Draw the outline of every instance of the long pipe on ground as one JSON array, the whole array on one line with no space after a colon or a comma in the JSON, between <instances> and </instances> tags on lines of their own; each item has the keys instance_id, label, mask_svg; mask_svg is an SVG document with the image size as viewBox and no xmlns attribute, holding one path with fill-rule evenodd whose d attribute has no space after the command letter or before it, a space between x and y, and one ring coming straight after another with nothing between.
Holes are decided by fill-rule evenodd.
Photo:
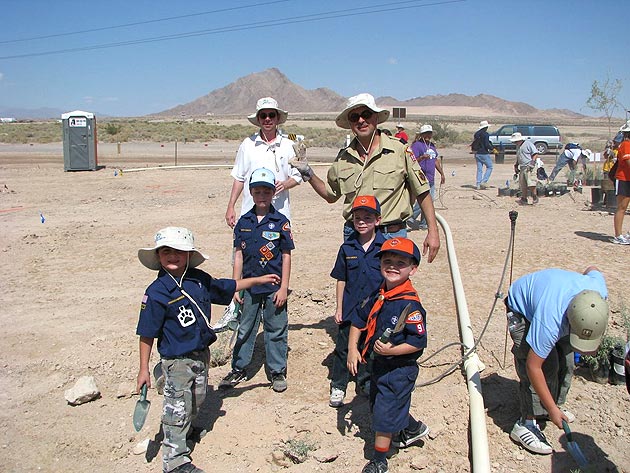
<instances>
[{"instance_id":1,"label":"long pipe on ground","mask_svg":"<svg viewBox=\"0 0 630 473\"><path fill-rule=\"evenodd\" d=\"M449 265L453 285L458 316L461 340L464 346L464 353L469 353L464 361L464 365L469 393L469 409L472 455L472 473L490 473L490 463L487 434L485 410L482 392L480 369L483 365L475 352L471 351L475 344L467 305L450 228L444 218L436 212L436 218L444 232L446 242Z\"/></svg>"}]
</instances>

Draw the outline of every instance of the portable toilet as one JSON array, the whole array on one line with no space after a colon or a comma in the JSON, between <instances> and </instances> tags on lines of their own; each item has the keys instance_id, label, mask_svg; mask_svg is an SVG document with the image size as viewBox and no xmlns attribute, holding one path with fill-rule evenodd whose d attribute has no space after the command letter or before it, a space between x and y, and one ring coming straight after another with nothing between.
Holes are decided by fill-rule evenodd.
<instances>
[{"instance_id":1,"label":"portable toilet","mask_svg":"<svg viewBox=\"0 0 630 473\"><path fill-rule=\"evenodd\" d=\"M64 171L96 170L97 166L97 144L96 119L93 113L77 110L75 111L62 114L64 162Z\"/></svg>"}]
</instances>

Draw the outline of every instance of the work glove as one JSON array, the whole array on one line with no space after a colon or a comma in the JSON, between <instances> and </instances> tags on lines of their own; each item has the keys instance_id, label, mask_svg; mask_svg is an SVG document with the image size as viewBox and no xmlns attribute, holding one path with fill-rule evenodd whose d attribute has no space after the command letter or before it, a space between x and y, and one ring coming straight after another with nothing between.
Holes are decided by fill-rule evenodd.
<instances>
[{"instance_id":1,"label":"work glove","mask_svg":"<svg viewBox=\"0 0 630 473\"><path fill-rule=\"evenodd\" d=\"M289 160L289 165L298 170L300 173L304 181L307 182L312 177L313 173L312 169L308 163L306 156L306 152L307 148L303 140L299 140L293 144L293 148L295 153L295 157Z\"/></svg>"}]
</instances>

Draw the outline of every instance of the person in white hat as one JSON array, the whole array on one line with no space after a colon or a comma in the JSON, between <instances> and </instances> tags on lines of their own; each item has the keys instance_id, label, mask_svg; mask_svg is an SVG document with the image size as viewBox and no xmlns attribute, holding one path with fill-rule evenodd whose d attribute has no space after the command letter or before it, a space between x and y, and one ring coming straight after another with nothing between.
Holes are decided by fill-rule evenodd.
<instances>
[{"instance_id":1,"label":"person in white hat","mask_svg":"<svg viewBox=\"0 0 630 473\"><path fill-rule=\"evenodd\" d=\"M522 136L520 132L515 132L510 136L510 141L516 144L517 148L517 158L514 171L518 173L521 196L518 202L522 205L528 205L528 192L532 194L533 204L538 204L539 200L536 189L537 184L536 163L539 152L534 143L530 140Z\"/></svg>"},{"instance_id":2,"label":"person in white hat","mask_svg":"<svg viewBox=\"0 0 630 473\"><path fill-rule=\"evenodd\" d=\"M294 142L283 136L277 126L286 122L289 113L281 109L275 99L271 97L265 97L258 100L256 106L256 111L247 117L250 123L258 127L258 131L244 140L239 147L231 174L234 179L225 216L226 223L233 229L238 218L250 210L254 204L247 183L251 174L255 169L264 167L274 171L276 178L276 192L273 200L274 208L291 220L290 210L289 189L299 185L303 180L299 172L288 164L289 160L295 157ZM236 201L243 194L240 212L237 217L235 210Z\"/></svg>"},{"instance_id":3,"label":"person in white hat","mask_svg":"<svg viewBox=\"0 0 630 473\"><path fill-rule=\"evenodd\" d=\"M376 127L388 119L389 111L377 106L373 96L365 92L349 98L346 106L336 119L337 126L344 129L350 129L354 133L354 138L347 147L342 149L328 171L326 183L317 176L306 162L302 160L292 163L311 184L315 191L328 202L332 203L343 197L344 201L343 216L345 220L344 235L346 239L354 230L352 223L352 202L357 195L373 195L381 202L382 222L379 228L386 238L407 235L406 221L413 213L413 202L417 201L427 221L428 231L423 244L423 255L428 251L428 262L432 261L438 252L440 245L437 223L428 181L410 149L398 140L381 133Z\"/></svg>"},{"instance_id":4,"label":"person in white hat","mask_svg":"<svg viewBox=\"0 0 630 473\"><path fill-rule=\"evenodd\" d=\"M590 160L593 154L591 150L582 148L578 143L567 143L562 153L559 155L553 170L549 176L549 181L554 181L559 172L568 164L570 170L576 170L578 162L582 161L582 166L584 170L586 167L586 160Z\"/></svg>"},{"instance_id":5,"label":"person in white hat","mask_svg":"<svg viewBox=\"0 0 630 473\"><path fill-rule=\"evenodd\" d=\"M409 140L409 138L406 132L405 133L405 128L403 124L399 121L396 126L397 130L397 131L394 135L394 137L399 139L403 144L407 144Z\"/></svg>"},{"instance_id":6,"label":"person in white hat","mask_svg":"<svg viewBox=\"0 0 630 473\"><path fill-rule=\"evenodd\" d=\"M158 231L154 238L154 246L138 250L138 258L145 267L158 271L157 278L145 291L142 301L136 333L139 337L140 366L137 377L137 392L145 385L151 388L151 376L149 368L150 357L155 338L161 359L162 372L165 376L162 427L164 433L163 452L163 472L204 473L192 464L191 451L187 444L187 436L192 430L192 425L206 396L208 376L209 347L217 338L210 325L211 303L228 305L237 291L262 284L280 284L280 278L273 274L246 279L216 279L196 267L208 258L195 247L192 231L181 227L168 227Z\"/></svg>"},{"instance_id":7,"label":"person in white hat","mask_svg":"<svg viewBox=\"0 0 630 473\"><path fill-rule=\"evenodd\" d=\"M435 176L436 170L440 175L440 184L445 184L445 175L442 168L441 162L438 158L438 152L435 143L431 141L433 134L433 127L429 124L424 124L419 129L410 148L414 155L422 170L425 174L430 184L430 196L434 202L436 197ZM421 215L421 209L416 201L413 207L413 216L406 221L408 230L427 230L427 225L423 215L419 222L418 219Z\"/></svg>"},{"instance_id":8,"label":"person in white hat","mask_svg":"<svg viewBox=\"0 0 630 473\"><path fill-rule=\"evenodd\" d=\"M512 349L515 367L519 380L518 393L520 408L520 418L513 427L510 437L529 451L540 454L550 454L553 450L537 423L536 419L548 419L562 431L562 421L571 422L576 417L564 408L574 369L574 351L584 354L591 354L596 351L606 330L609 314L607 298L608 292L603 274L594 266L589 266L581 273L557 269L546 269L522 276L511 285L505 301L510 335L514 343Z\"/></svg>"},{"instance_id":9,"label":"person in white hat","mask_svg":"<svg viewBox=\"0 0 630 473\"><path fill-rule=\"evenodd\" d=\"M616 169L612 168L610 172L614 173L615 191L617 202L617 207L613 218L615 236L611 240L614 244L630 245L630 231L623 235L623 223L624 217L630 203L630 120L619 129L622 136L622 140L617 149L617 156Z\"/></svg>"},{"instance_id":10,"label":"person in white hat","mask_svg":"<svg viewBox=\"0 0 630 473\"><path fill-rule=\"evenodd\" d=\"M477 167L476 180L476 189L486 189L493 170L492 156L492 152L494 148L490 140L488 131L489 124L487 120L483 120L479 124L478 130L475 134L471 148L474 153Z\"/></svg>"}]
</instances>

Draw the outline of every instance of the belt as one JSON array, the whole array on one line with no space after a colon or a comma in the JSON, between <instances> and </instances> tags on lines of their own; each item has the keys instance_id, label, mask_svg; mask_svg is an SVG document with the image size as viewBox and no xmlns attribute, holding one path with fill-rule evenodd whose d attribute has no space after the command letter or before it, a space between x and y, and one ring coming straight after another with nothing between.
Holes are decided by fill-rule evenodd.
<instances>
[{"instance_id":1,"label":"belt","mask_svg":"<svg viewBox=\"0 0 630 473\"><path fill-rule=\"evenodd\" d=\"M393 223L384 224L380 225L379 228L383 233L395 233L405 228L405 223L403 222L391 222Z\"/></svg>"}]
</instances>

